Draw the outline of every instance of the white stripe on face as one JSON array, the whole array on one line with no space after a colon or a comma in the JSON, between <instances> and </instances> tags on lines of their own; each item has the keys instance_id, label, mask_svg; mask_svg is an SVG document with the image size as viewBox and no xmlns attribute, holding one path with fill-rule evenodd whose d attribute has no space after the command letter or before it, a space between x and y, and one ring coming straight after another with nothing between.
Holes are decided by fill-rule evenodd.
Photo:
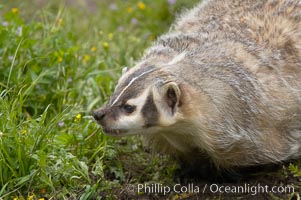
<instances>
[{"instance_id":1,"label":"white stripe on face","mask_svg":"<svg viewBox=\"0 0 301 200\"><path fill-rule=\"evenodd\" d=\"M126 87L124 87L122 91L120 93L116 98L115 101L110 105L112 106L116 104L122 95L134 82L135 81L139 78L148 73L152 72L156 70L156 68L154 68L152 69L142 73L136 77L133 78Z\"/></svg>"}]
</instances>

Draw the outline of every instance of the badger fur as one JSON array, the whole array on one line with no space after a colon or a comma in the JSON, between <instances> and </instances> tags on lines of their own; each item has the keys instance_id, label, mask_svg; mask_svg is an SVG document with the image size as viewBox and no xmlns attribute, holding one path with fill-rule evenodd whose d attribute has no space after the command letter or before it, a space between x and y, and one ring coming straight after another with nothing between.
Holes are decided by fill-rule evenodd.
<instances>
[{"instance_id":1,"label":"badger fur","mask_svg":"<svg viewBox=\"0 0 301 200\"><path fill-rule=\"evenodd\" d=\"M93 112L93 116L107 134L121 136L133 134L140 134L145 144L156 151L168 154L189 161L198 160L207 155L218 167L228 168L239 166L251 166L261 164L275 163L300 157L301 153L301 0L207 0L178 17L168 33L158 38L136 65L129 69L125 69L108 104Z\"/></svg>"}]
</instances>

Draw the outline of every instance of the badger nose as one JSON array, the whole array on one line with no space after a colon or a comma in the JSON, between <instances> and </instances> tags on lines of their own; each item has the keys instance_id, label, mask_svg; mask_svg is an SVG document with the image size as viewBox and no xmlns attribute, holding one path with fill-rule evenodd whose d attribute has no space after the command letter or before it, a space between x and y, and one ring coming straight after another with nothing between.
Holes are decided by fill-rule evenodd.
<instances>
[{"instance_id":1,"label":"badger nose","mask_svg":"<svg viewBox=\"0 0 301 200\"><path fill-rule=\"evenodd\" d=\"M92 111L92 115L96 121L101 121L105 116L105 112L102 110L94 110L96 111Z\"/></svg>"}]
</instances>

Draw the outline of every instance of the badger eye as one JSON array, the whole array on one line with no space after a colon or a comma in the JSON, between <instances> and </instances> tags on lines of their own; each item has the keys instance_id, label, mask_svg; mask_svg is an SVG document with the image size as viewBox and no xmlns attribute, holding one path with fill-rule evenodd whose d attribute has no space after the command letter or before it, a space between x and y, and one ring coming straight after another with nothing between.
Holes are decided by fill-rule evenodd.
<instances>
[{"instance_id":1,"label":"badger eye","mask_svg":"<svg viewBox=\"0 0 301 200\"><path fill-rule=\"evenodd\" d=\"M126 113L130 113L134 112L135 108L136 107L128 104L126 104L122 106L122 108Z\"/></svg>"}]
</instances>

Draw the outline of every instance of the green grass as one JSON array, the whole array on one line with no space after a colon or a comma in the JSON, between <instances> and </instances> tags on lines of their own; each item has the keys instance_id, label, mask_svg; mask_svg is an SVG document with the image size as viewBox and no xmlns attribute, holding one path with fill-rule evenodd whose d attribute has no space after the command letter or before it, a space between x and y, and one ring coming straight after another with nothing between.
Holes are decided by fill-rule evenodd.
<instances>
[{"instance_id":1,"label":"green grass","mask_svg":"<svg viewBox=\"0 0 301 200\"><path fill-rule=\"evenodd\" d=\"M169 4L167 0L144 0L142 4L135 0L94 1L72 0L67 3L57 0L51 1L41 0L37 1L3 0L0 4L0 199L103 199L117 199L121 198L127 184L148 183L174 184L174 173L178 166L174 161L167 157L153 156L143 151L139 137L130 137L118 139L104 135L90 116L91 110L101 106L107 101L115 86L123 66L132 66L156 37L167 31L175 16L183 7L190 8L198 1L178 1L174 4ZM300 162L287 167L285 176L300 179ZM185 196L171 194L171 199L185 198Z\"/></svg>"},{"instance_id":2,"label":"green grass","mask_svg":"<svg viewBox=\"0 0 301 200\"><path fill-rule=\"evenodd\" d=\"M104 196L116 199L123 183L156 180L161 180L160 172L167 173L166 182L170 181L174 167L164 169L163 159L150 158L144 155L138 137L125 138L125 142L104 135L90 116L90 111L105 103L113 90L123 66L133 66L135 60L139 59L146 47L159 35L167 30L174 18L174 14L184 5L188 7L193 5L193 2L178 1L175 5L170 5L166 0L152 1L148 0L139 5L138 1L102 1L90 7L83 1L71 1L72 5L63 3L59 1L11 1L5 0L0 3L0 140L0 199L38 199L44 197L50 199L95 199ZM142 166L143 170L139 169L131 171L141 171L128 181L129 172L124 170L126 163L132 162L131 156L135 157L136 167ZM123 154L126 162L121 163Z\"/></svg>"}]
</instances>

